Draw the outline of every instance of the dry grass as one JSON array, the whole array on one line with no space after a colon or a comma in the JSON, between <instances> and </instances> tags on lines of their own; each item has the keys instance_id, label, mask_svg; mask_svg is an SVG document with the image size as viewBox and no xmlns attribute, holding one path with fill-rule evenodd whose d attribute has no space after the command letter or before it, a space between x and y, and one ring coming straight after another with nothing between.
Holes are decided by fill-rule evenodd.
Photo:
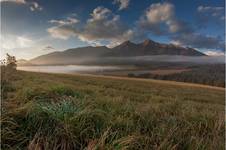
<instances>
[{"instance_id":1,"label":"dry grass","mask_svg":"<svg viewBox=\"0 0 226 150\"><path fill-rule=\"evenodd\" d=\"M190 84L185 84L173 82L167 82L139 79L134 80L126 78L89 76L56 74L33 73L20 71L16 74L17 78L10 85L14 90L8 91L6 97L3 101L1 121L2 128L1 132L2 138L1 143L1 149L35 149L39 150L48 149L62 150L71 149L85 149L89 150L98 149L160 149L158 150L167 149L224 149L224 90L220 88Z\"/></svg>"}]
</instances>

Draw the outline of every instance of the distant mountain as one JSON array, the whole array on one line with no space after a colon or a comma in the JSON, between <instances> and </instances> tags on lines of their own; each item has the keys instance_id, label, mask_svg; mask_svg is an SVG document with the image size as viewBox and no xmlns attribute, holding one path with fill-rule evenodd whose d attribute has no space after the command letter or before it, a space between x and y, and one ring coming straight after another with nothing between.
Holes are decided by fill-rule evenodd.
<instances>
[{"instance_id":1,"label":"distant mountain","mask_svg":"<svg viewBox=\"0 0 226 150\"><path fill-rule=\"evenodd\" d=\"M24 59L18 59L16 63L18 66L28 65L29 63L29 61Z\"/></svg>"},{"instance_id":2,"label":"distant mountain","mask_svg":"<svg viewBox=\"0 0 226 150\"><path fill-rule=\"evenodd\" d=\"M204 56L206 55L192 48L187 48L171 44L162 44L148 39L143 42L138 44L133 43L129 41L126 41L119 45L113 48L108 48L104 46L94 47L88 46L90 47L86 47L70 49L60 52L54 52L44 55L42 55L33 59L29 61L29 63L39 65L57 65L62 64L60 65L69 64L86 64L89 62L93 62L108 58L117 57L115 58L120 57L120 58L125 57L148 56L157 55L173 55L194 56Z\"/></svg>"},{"instance_id":3,"label":"distant mountain","mask_svg":"<svg viewBox=\"0 0 226 150\"><path fill-rule=\"evenodd\" d=\"M127 41L118 46L114 47L112 52L107 55L114 56L120 56L124 57L129 56L140 56L159 55L175 55L194 56L202 56L206 55L192 48L186 48L179 46L171 44L163 44L155 42L151 40L148 39L143 42L138 44L133 43L129 41Z\"/></svg>"}]
</instances>

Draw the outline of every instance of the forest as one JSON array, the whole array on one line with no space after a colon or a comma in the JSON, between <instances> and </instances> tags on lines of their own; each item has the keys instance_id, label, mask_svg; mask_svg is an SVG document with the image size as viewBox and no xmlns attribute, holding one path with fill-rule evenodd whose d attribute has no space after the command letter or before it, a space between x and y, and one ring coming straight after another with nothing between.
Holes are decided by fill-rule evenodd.
<instances>
[{"instance_id":1,"label":"forest","mask_svg":"<svg viewBox=\"0 0 226 150\"><path fill-rule=\"evenodd\" d=\"M190 66L186 68L191 70L187 71L185 71L180 73L170 74L163 75L147 73L136 75L132 73L128 74L128 77L147 78L157 79L162 80L171 80L175 81L186 82L202 84L214 86L224 87L225 85L225 65L223 64L211 64L207 65L200 65Z\"/></svg>"}]
</instances>

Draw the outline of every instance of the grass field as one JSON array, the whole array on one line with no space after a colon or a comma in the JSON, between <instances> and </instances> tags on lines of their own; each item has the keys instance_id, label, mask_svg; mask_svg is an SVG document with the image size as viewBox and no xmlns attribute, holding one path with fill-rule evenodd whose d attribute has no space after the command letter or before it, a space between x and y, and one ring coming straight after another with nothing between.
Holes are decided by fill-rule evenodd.
<instances>
[{"instance_id":1,"label":"grass field","mask_svg":"<svg viewBox=\"0 0 226 150\"><path fill-rule=\"evenodd\" d=\"M54 149L58 150L75 149L84 149L91 150L98 149L103 150L107 149L118 150L130 149L134 150L143 149L154 149L163 150L167 149L210 150L223 150L225 141L224 108L225 97L223 88L219 88L189 84L139 79L137 80L124 78L102 77L79 75L49 74L18 71L12 81L5 88L6 95L2 101L1 130L1 143L2 149L14 149L44 150Z\"/></svg>"}]
</instances>

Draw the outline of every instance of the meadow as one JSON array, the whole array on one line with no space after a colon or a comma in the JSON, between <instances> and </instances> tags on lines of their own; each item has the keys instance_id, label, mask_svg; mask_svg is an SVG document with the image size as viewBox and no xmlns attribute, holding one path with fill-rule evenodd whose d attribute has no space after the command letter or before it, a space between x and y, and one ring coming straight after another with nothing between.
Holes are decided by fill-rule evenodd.
<instances>
[{"instance_id":1,"label":"meadow","mask_svg":"<svg viewBox=\"0 0 226 150\"><path fill-rule=\"evenodd\" d=\"M1 78L8 78L4 83L2 79L1 127L1 148L14 150L18 149L41 150L69 150L73 149L100 150L110 149L115 150L123 150L127 149L136 150L143 149L147 150L151 149L164 150L180 149L191 150L220 150L225 148L224 104L225 100L224 88L182 83L153 80L120 78L112 77L100 77L88 75L75 75L57 74L37 73L17 71L9 76L3 70Z\"/></svg>"}]
</instances>

